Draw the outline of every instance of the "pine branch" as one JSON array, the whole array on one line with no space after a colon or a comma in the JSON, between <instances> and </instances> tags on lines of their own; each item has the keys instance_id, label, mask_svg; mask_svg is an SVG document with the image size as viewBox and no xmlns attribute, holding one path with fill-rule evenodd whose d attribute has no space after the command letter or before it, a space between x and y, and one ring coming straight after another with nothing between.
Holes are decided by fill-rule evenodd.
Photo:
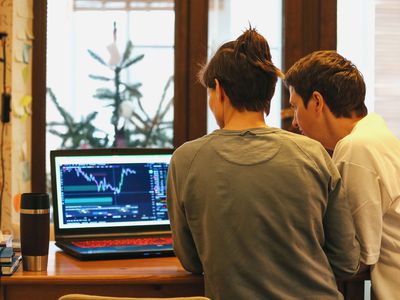
<instances>
[{"instance_id":1,"label":"pine branch","mask_svg":"<svg viewBox=\"0 0 400 300\"><path fill-rule=\"evenodd\" d=\"M55 105L57 109L61 115L63 117L66 124L66 126L71 126L71 125L73 122L73 117L64 109L61 106L58 102L51 88L46 88L47 92L50 97L50 98Z\"/></svg>"},{"instance_id":2,"label":"pine branch","mask_svg":"<svg viewBox=\"0 0 400 300\"><path fill-rule=\"evenodd\" d=\"M91 79L105 81L110 81L113 79L103 76L101 76L89 74L89 76Z\"/></svg>"},{"instance_id":3,"label":"pine branch","mask_svg":"<svg viewBox=\"0 0 400 300\"><path fill-rule=\"evenodd\" d=\"M91 50L89 49L87 50L91 57L93 58L101 64L105 66L110 67L101 57Z\"/></svg>"},{"instance_id":4,"label":"pine branch","mask_svg":"<svg viewBox=\"0 0 400 300\"><path fill-rule=\"evenodd\" d=\"M170 88L173 81L173 75L168 79L164 87L162 95L156 111L153 117L150 117L143 106L143 96L139 89L143 85L140 83L129 84L121 80L121 71L130 67L144 58L144 54L132 57L133 49L133 44L128 40L121 61L116 67L108 65L99 55L88 49L90 55L100 63L110 68L114 73L114 78L112 79L105 76L95 75L89 75L90 78L101 81L114 81L113 90L105 88L97 89L94 97L101 100L107 100L111 102L105 107L112 107L113 111L111 119L111 123L114 127L114 140L112 144L115 145L118 139L124 139L126 145L143 146L172 144L170 137L167 135L166 130L172 127L172 122L165 122L163 119L170 109L173 103L173 98L166 103L167 92ZM124 121L124 125L120 128L120 104L124 101L133 101L135 109L129 119ZM85 132L91 133L93 128L88 128ZM86 120L88 125L90 125L90 120ZM78 130L84 130L81 126ZM94 139L91 143L97 143ZM85 119L80 122L84 123Z\"/></svg>"},{"instance_id":5,"label":"pine branch","mask_svg":"<svg viewBox=\"0 0 400 300\"><path fill-rule=\"evenodd\" d=\"M134 124L135 129L141 134L145 134L146 133L145 129L144 129L140 126L132 119L133 118L127 120L130 122L133 126ZM143 126L146 127L146 125Z\"/></svg>"},{"instance_id":6,"label":"pine branch","mask_svg":"<svg viewBox=\"0 0 400 300\"><path fill-rule=\"evenodd\" d=\"M141 55L140 55L130 60L126 63L122 65L121 64L121 69L124 69L129 67L133 64L143 59L144 58L144 54L143 54Z\"/></svg>"},{"instance_id":7,"label":"pine branch","mask_svg":"<svg viewBox=\"0 0 400 300\"><path fill-rule=\"evenodd\" d=\"M48 132L59 137L63 139L66 135L67 134L65 134L53 129L49 129L48 131L50 131Z\"/></svg>"},{"instance_id":8,"label":"pine branch","mask_svg":"<svg viewBox=\"0 0 400 300\"><path fill-rule=\"evenodd\" d=\"M55 122L54 121L46 123L47 126L55 127L60 126L65 126L65 122L63 123L59 122Z\"/></svg>"},{"instance_id":9,"label":"pine branch","mask_svg":"<svg viewBox=\"0 0 400 300\"><path fill-rule=\"evenodd\" d=\"M144 115L146 117L146 121L149 122L151 119L147 113L144 109L141 102L141 98L137 98L137 103L140 110Z\"/></svg>"},{"instance_id":10,"label":"pine branch","mask_svg":"<svg viewBox=\"0 0 400 300\"><path fill-rule=\"evenodd\" d=\"M131 41L128 41L125 48L123 56L121 61L120 66L124 66L123 65L127 59L131 56L132 48L133 50L133 45Z\"/></svg>"},{"instance_id":11,"label":"pine branch","mask_svg":"<svg viewBox=\"0 0 400 300\"><path fill-rule=\"evenodd\" d=\"M94 97L100 99L111 99L111 100L115 99L116 95L116 94L109 89L107 88L98 88L93 96Z\"/></svg>"},{"instance_id":12,"label":"pine branch","mask_svg":"<svg viewBox=\"0 0 400 300\"><path fill-rule=\"evenodd\" d=\"M132 112L132 115L131 120L133 116L134 117L138 120L145 126L147 122L141 118L141 116L135 112Z\"/></svg>"},{"instance_id":13,"label":"pine branch","mask_svg":"<svg viewBox=\"0 0 400 300\"><path fill-rule=\"evenodd\" d=\"M147 146L149 140L152 134L154 128L155 128L165 115L171 105L172 102L172 98L169 102L166 108L163 112L162 116L161 118L160 112L162 108L163 103L165 99L166 93L167 90L173 80L173 76L171 76L168 80L163 90L163 93L155 115L151 123L151 125L145 138L145 146Z\"/></svg>"},{"instance_id":14,"label":"pine branch","mask_svg":"<svg viewBox=\"0 0 400 300\"><path fill-rule=\"evenodd\" d=\"M97 117L97 112L93 112L85 117L81 117L80 122L75 122L70 114L66 110L61 107L56 98L54 94L49 87L47 90L50 97L56 106L64 120L64 123L56 122L51 122L46 125L53 127L59 127L63 126L66 128L65 132L58 131L52 128L49 128L48 132L57 136L62 139L61 148L66 148L66 144L70 144L69 147L74 149L79 147L83 143L88 143L91 145L98 145L102 144L107 145L108 141L108 136L103 140L99 138L93 138L94 132L99 131L90 123Z\"/></svg>"},{"instance_id":15,"label":"pine branch","mask_svg":"<svg viewBox=\"0 0 400 300\"><path fill-rule=\"evenodd\" d=\"M123 83L121 83L126 89L131 97L141 98L142 96L142 95L138 89L138 88L142 86L142 84L141 83L137 83L130 85Z\"/></svg>"}]
</instances>

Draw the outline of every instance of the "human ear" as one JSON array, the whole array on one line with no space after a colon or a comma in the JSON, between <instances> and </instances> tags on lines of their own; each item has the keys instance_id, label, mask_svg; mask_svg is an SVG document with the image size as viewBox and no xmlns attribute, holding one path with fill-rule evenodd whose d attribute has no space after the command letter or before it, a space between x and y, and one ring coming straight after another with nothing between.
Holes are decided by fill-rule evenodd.
<instances>
[{"instance_id":1,"label":"human ear","mask_svg":"<svg viewBox=\"0 0 400 300\"><path fill-rule=\"evenodd\" d=\"M224 91L219 82L218 79L215 79L216 87L215 87L217 98L220 102L223 102L225 93L224 92Z\"/></svg>"},{"instance_id":2,"label":"human ear","mask_svg":"<svg viewBox=\"0 0 400 300\"><path fill-rule=\"evenodd\" d=\"M314 105L313 109L318 113L322 112L323 109L325 105L325 101L323 96L322 95L322 94L317 91L314 91L311 97L314 103Z\"/></svg>"}]
</instances>

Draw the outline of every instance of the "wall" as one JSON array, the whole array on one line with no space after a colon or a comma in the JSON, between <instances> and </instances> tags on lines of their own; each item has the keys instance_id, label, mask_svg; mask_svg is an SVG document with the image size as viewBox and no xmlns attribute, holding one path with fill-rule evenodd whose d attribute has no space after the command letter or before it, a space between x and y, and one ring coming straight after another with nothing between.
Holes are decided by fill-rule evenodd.
<instances>
[{"instance_id":1,"label":"wall","mask_svg":"<svg viewBox=\"0 0 400 300\"><path fill-rule=\"evenodd\" d=\"M32 60L33 24L33 0L4 0L0 2L0 31L8 33L6 48L7 63L6 68L6 91L11 93L11 110L10 123L2 124L0 126L4 126L4 135L2 157L4 161L4 181L0 181L0 185L4 184L4 191L2 197L2 213L1 228L3 232L9 232L13 233L15 238L19 239L19 199L21 193L30 191L31 139L31 120ZM1 76L1 82L4 80Z\"/></svg>"},{"instance_id":2,"label":"wall","mask_svg":"<svg viewBox=\"0 0 400 300\"><path fill-rule=\"evenodd\" d=\"M388 126L397 137L400 138L400 107L399 103L400 93L400 62L399 58L400 48L400 2L393 0L375 0L375 57L375 112L383 116Z\"/></svg>"}]
</instances>

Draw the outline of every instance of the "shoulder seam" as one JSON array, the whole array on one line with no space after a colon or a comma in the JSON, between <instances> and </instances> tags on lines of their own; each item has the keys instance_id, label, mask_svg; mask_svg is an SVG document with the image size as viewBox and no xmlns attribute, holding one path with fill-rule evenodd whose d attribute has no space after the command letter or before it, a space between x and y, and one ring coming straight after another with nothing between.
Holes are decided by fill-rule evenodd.
<instances>
[{"instance_id":1,"label":"shoulder seam","mask_svg":"<svg viewBox=\"0 0 400 300\"><path fill-rule=\"evenodd\" d=\"M186 178L184 184L185 188L187 185L187 181L189 176L188 176L190 172L193 162L197 156L200 150L211 141L214 137L215 136L208 135L210 138L198 148L193 156L190 161L189 166L187 170Z\"/></svg>"},{"instance_id":2,"label":"shoulder seam","mask_svg":"<svg viewBox=\"0 0 400 300\"><path fill-rule=\"evenodd\" d=\"M316 168L320 174L322 174L321 170L315 161L310 155L301 148L297 142L284 136L284 138L288 140L292 143L295 144L298 149L311 161Z\"/></svg>"}]
</instances>

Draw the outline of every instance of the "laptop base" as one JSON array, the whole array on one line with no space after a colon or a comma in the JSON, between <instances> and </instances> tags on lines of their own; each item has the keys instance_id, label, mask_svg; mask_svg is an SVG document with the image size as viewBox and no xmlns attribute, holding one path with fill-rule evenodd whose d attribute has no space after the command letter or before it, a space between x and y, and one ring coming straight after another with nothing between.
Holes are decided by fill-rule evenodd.
<instances>
[{"instance_id":1,"label":"laptop base","mask_svg":"<svg viewBox=\"0 0 400 300\"><path fill-rule=\"evenodd\" d=\"M65 252L65 253L78 259L83 261L96 260L126 259L131 258L138 258L161 257L168 257L175 256L173 250L171 246L160 247L154 248L158 246L150 246L146 249L133 251L131 246L118 247L96 248L82 248L75 246L70 243L66 242L58 242L56 241L55 245Z\"/></svg>"}]
</instances>

